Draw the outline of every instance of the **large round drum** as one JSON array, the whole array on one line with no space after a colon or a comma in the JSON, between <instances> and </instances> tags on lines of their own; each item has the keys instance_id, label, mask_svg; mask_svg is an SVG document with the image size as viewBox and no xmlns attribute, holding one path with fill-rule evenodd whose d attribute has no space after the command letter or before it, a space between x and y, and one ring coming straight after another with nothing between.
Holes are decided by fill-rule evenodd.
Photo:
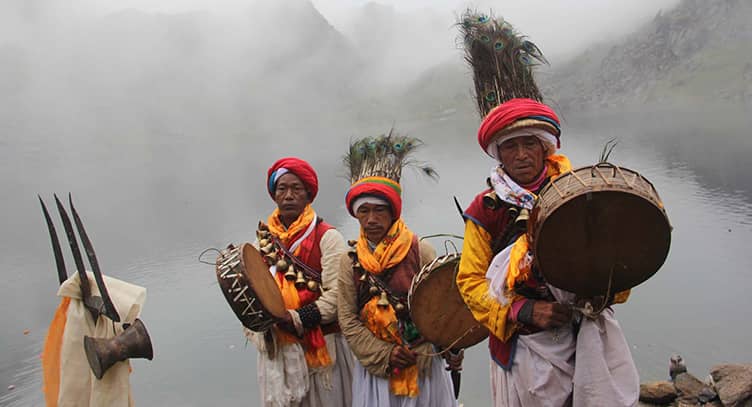
<instances>
[{"instance_id":1,"label":"large round drum","mask_svg":"<svg viewBox=\"0 0 752 407\"><path fill-rule=\"evenodd\" d=\"M647 280L662 266L669 252L671 227L661 201L653 185L637 172L608 163L600 163L595 165L576 169L558 177L541 191L530 219L531 243L536 264L549 284L586 298L610 294L629 289Z\"/></svg>"},{"instance_id":2,"label":"large round drum","mask_svg":"<svg viewBox=\"0 0 752 407\"><path fill-rule=\"evenodd\" d=\"M260 253L251 244L245 243L238 247L231 245L226 249L221 251L216 263L216 276L220 287L227 301L241 323L250 330L262 332L268 329L283 317L286 311L280 291Z\"/></svg>"},{"instance_id":3,"label":"large round drum","mask_svg":"<svg viewBox=\"0 0 752 407\"><path fill-rule=\"evenodd\" d=\"M408 303L411 317L421 335L430 342L443 348L462 349L476 344L485 339L488 335L487 329L476 321L462 298L455 281L461 254L453 253L438 257L428 264L424 266L414 278L408 294Z\"/></svg>"}]
</instances>

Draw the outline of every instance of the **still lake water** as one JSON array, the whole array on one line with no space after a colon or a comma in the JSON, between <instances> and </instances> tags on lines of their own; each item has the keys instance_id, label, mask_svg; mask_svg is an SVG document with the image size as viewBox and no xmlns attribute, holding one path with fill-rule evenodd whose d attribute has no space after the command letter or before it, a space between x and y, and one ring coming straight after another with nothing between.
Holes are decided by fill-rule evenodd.
<instances>
[{"instance_id":1,"label":"still lake water","mask_svg":"<svg viewBox=\"0 0 752 407\"><path fill-rule=\"evenodd\" d=\"M36 130L6 126L0 144L0 186L4 194L0 224L0 266L4 282L0 288L2 309L0 340L0 406L43 406L39 357L47 326L57 305L57 279L47 233L36 196L39 192L50 205L53 193L72 193L106 274L147 287L147 300L142 316L154 342L154 361L134 360L132 380L135 401L142 406L258 405L255 348L246 344L239 325L216 285L213 267L198 263L197 256L204 249L253 239L256 222L274 209L264 187L266 168L281 155L297 155L310 160L319 173L321 188L315 206L318 213L353 239L358 227L344 210L343 197L347 183L339 160L350 138L382 133L387 127L351 126L328 122L329 127L285 128L218 134L197 129L102 135L95 131L76 133L59 129ZM752 328L749 323L752 225L752 190L748 117L738 114L712 122L674 113L643 115L630 121L586 115L565 118L563 149L576 167L596 162L601 146L613 136L621 140L610 161L640 172L655 184L674 228L670 253L665 265L654 277L635 289L628 303L615 307L643 381L665 379L670 354L682 353L691 372L704 377L711 366L721 362L752 362ZM463 227L452 201L455 195L465 206L482 187L492 162L483 156L474 139L478 121L472 117L453 117L437 120L397 124L397 129L423 139L427 144L417 156L435 165L441 177L437 183L408 170L403 177L406 222L419 234L447 233L462 234ZM467 407L489 405L488 358L484 342L466 352L461 399ZM433 243L442 252L441 240Z\"/></svg>"}]
</instances>

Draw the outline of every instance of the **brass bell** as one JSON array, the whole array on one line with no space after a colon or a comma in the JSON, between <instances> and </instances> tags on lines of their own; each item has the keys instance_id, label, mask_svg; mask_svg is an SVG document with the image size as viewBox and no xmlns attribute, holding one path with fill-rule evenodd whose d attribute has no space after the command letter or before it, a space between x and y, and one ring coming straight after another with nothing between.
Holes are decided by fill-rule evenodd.
<instances>
[{"instance_id":1,"label":"brass bell","mask_svg":"<svg viewBox=\"0 0 752 407\"><path fill-rule=\"evenodd\" d=\"M289 281L292 281L296 279L296 275L294 267L291 265L290 265L284 275L285 279Z\"/></svg>"},{"instance_id":2,"label":"brass bell","mask_svg":"<svg viewBox=\"0 0 752 407\"><path fill-rule=\"evenodd\" d=\"M524 208L523 207L520 212L515 221L516 222L528 221L529 219L529 213L528 209Z\"/></svg>"},{"instance_id":3,"label":"brass bell","mask_svg":"<svg viewBox=\"0 0 752 407\"><path fill-rule=\"evenodd\" d=\"M390 303L388 299L387 294L384 290L383 292L382 290L380 299L377 302L377 306L382 307L387 307L391 304Z\"/></svg>"},{"instance_id":4,"label":"brass bell","mask_svg":"<svg viewBox=\"0 0 752 407\"><path fill-rule=\"evenodd\" d=\"M357 241L355 240L348 240L347 243L350 247L355 247L357 243Z\"/></svg>"},{"instance_id":5,"label":"brass bell","mask_svg":"<svg viewBox=\"0 0 752 407\"><path fill-rule=\"evenodd\" d=\"M276 267L278 271L283 272L287 271L289 267L289 265L285 259L279 259L276 263Z\"/></svg>"},{"instance_id":6,"label":"brass bell","mask_svg":"<svg viewBox=\"0 0 752 407\"><path fill-rule=\"evenodd\" d=\"M277 253L275 252L271 252L265 256L268 264L273 264L277 262Z\"/></svg>"},{"instance_id":7,"label":"brass bell","mask_svg":"<svg viewBox=\"0 0 752 407\"><path fill-rule=\"evenodd\" d=\"M380 291L378 287L374 286L371 286L369 290L370 294L373 296L377 295L379 292Z\"/></svg>"},{"instance_id":8,"label":"brass bell","mask_svg":"<svg viewBox=\"0 0 752 407\"><path fill-rule=\"evenodd\" d=\"M263 231L268 231L269 229L267 225L262 221L259 221L258 226L258 230Z\"/></svg>"},{"instance_id":9,"label":"brass bell","mask_svg":"<svg viewBox=\"0 0 752 407\"><path fill-rule=\"evenodd\" d=\"M274 249L274 247L272 243L267 244L262 250L265 253L271 253Z\"/></svg>"},{"instance_id":10,"label":"brass bell","mask_svg":"<svg viewBox=\"0 0 752 407\"><path fill-rule=\"evenodd\" d=\"M400 313L404 311L405 310L405 306L401 303L397 303L394 307L394 308L397 313Z\"/></svg>"},{"instance_id":11,"label":"brass bell","mask_svg":"<svg viewBox=\"0 0 752 407\"><path fill-rule=\"evenodd\" d=\"M294 283L296 288L299 289L306 287L307 283L302 272L303 271L298 271L297 274L297 278Z\"/></svg>"},{"instance_id":12,"label":"brass bell","mask_svg":"<svg viewBox=\"0 0 752 407\"><path fill-rule=\"evenodd\" d=\"M307 289L310 291L314 292L318 290L319 286L319 285L316 281L312 280L309 280L307 283Z\"/></svg>"},{"instance_id":13,"label":"brass bell","mask_svg":"<svg viewBox=\"0 0 752 407\"><path fill-rule=\"evenodd\" d=\"M269 240L264 238L263 238L259 240L259 247L265 247L269 244Z\"/></svg>"},{"instance_id":14,"label":"brass bell","mask_svg":"<svg viewBox=\"0 0 752 407\"><path fill-rule=\"evenodd\" d=\"M360 282L365 282L367 281L367 277L365 273L361 274L361 275L359 279Z\"/></svg>"}]
</instances>

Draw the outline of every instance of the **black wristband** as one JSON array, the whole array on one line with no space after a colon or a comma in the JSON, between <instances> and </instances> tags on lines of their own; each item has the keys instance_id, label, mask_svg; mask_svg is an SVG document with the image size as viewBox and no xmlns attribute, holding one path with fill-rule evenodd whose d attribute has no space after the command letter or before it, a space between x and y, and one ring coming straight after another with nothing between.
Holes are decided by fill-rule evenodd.
<instances>
[{"instance_id":1,"label":"black wristband","mask_svg":"<svg viewBox=\"0 0 752 407\"><path fill-rule=\"evenodd\" d=\"M297 310L301 320L302 324L305 329L310 329L315 327L319 325L321 321L321 315L317 305L313 302L298 309Z\"/></svg>"},{"instance_id":2,"label":"black wristband","mask_svg":"<svg viewBox=\"0 0 752 407\"><path fill-rule=\"evenodd\" d=\"M530 299L527 299L520 309L517 315L517 321L527 325L531 325L532 323L533 306L535 301Z\"/></svg>"}]
</instances>

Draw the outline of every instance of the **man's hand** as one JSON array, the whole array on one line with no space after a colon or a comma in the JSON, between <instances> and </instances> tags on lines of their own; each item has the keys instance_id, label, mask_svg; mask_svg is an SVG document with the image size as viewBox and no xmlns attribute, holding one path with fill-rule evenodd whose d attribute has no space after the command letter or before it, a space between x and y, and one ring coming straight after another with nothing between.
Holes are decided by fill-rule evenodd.
<instances>
[{"instance_id":1,"label":"man's hand","mask_svg":"<svg viewBox=\"0 0 752 407\"><path fill-rule=\"evenodd\" d=\"M457 371L462 371L462 364L464 357L464 350L460 350L455 353L450 350L442 355L446 361L448 366L447 366L446 370Z\"/></svg>"},{"instance_id":2,"label":"man's hand","mask_svg":"<svg viewBox=\"0 0 752 407\"><path fill-rule=\"evenodd\" d=\"M561 327L571 322L572 318L572 309L569 307L558 303L545 301L534 301L532 308L532 314L530 323L535 326L542 329L552 329Z\"/></svg>"},{"instance_id":3,"label":"man's hand","mask_svg":"<svg viewBox=\"0 0 752 407\"><path fill-rule=\"evenodd\" d=\"M281 329L298 337L298 332L297 332L291 315L289 312L285 312L284 315L278 323L277 321L277 326Z\"/></svg>"},{"instance_id":4,"label":"man's hand","mask_svg":"<svg viewBox=\"0 0 752 407\"><path fill-rule=\"evenodd\" d=\"M416 363L417 358L415 353L409 350L402 346L398 345L392 349L389 360L389 364L390 368L397 368L402 369L410 366Z\"/></svg>"}]
</instances>

